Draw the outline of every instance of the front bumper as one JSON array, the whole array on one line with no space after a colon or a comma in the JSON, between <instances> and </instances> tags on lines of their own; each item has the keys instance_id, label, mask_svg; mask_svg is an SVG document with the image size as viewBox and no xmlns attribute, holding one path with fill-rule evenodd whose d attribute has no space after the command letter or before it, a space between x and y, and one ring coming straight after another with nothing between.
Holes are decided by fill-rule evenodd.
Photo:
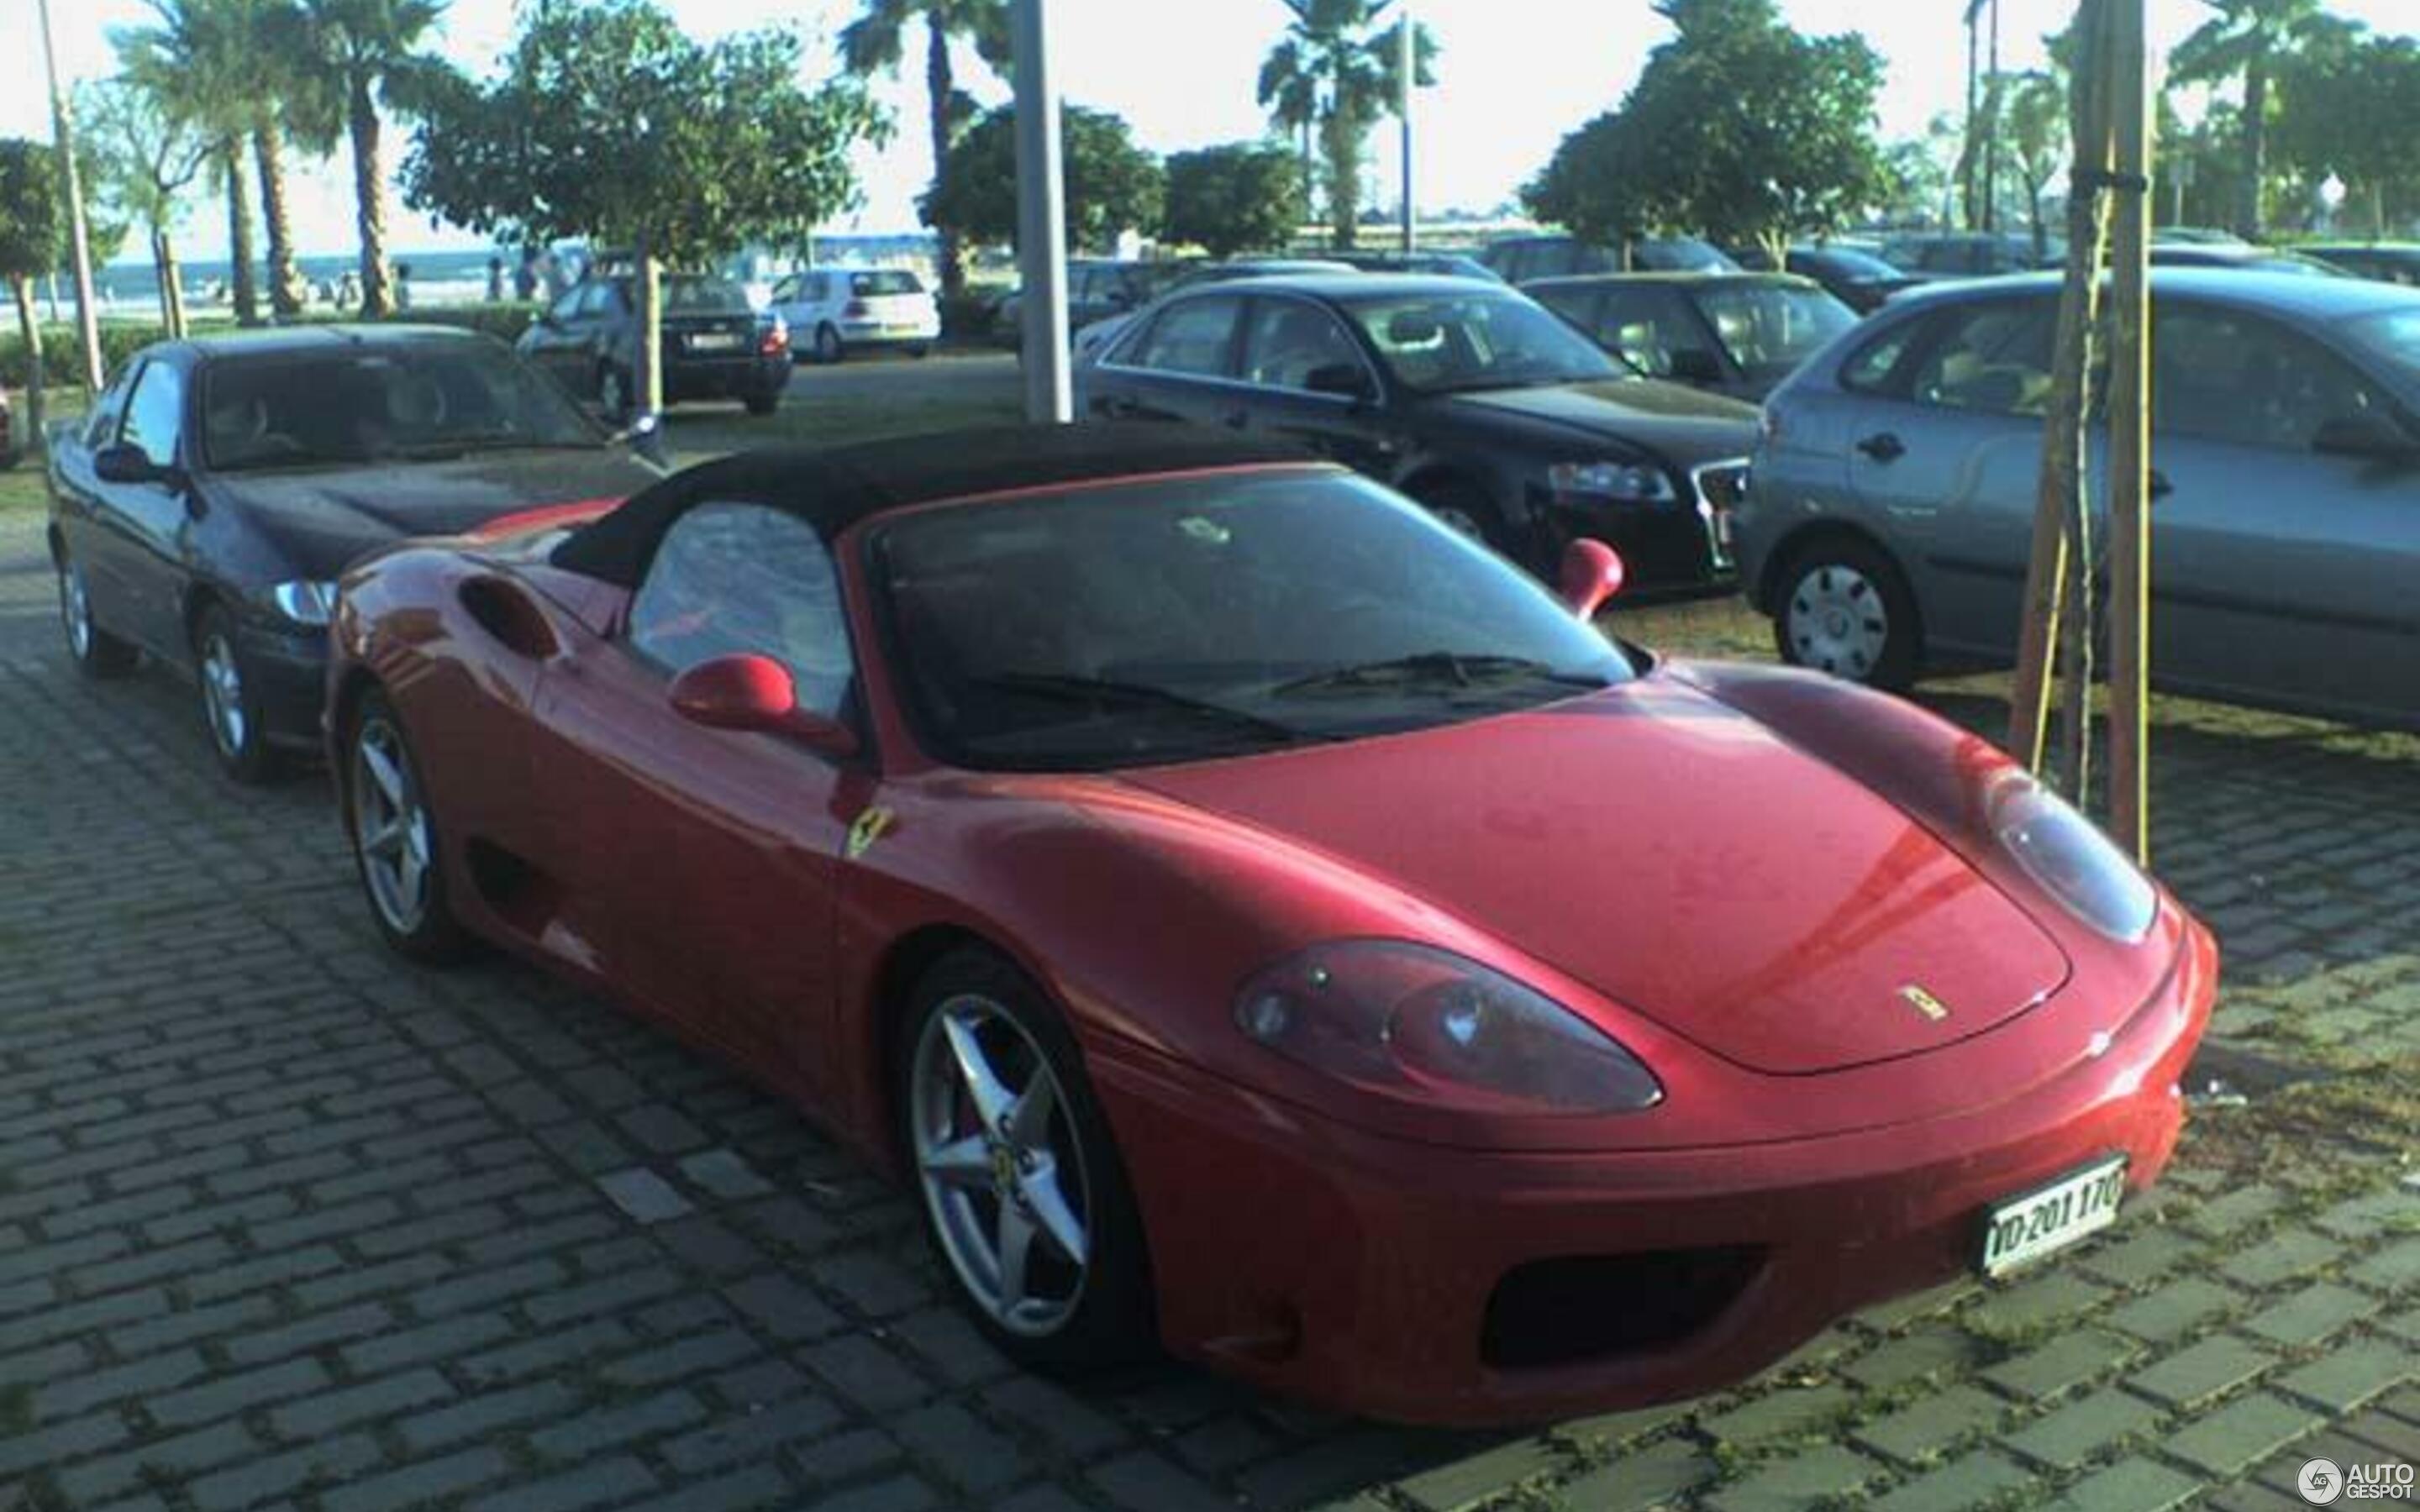
<instances>
[{"instance_id":1,"label":"front bumper","mask_svg":"<svg viewBox=\"0 0 2420 1512\"><path fill-rule=\"evenodd\" d=\"M1378 1137L1116 1046L1095 1051L1093 1071L1143 1208L1166 1344L1274 1390L1387 1420L1463 1425L1528 1422L1697 1395L1745 1378L1854 1309L1955 1277L1973 1263L1984 1208L2114 1151L2130 1157L2130 1189L2147 1187L2166 1165L2182 1122L2179 1078L2207 1020L2216 983L2216 947L2194 926L2175 969L2103 1053L2016 1099L1951 1117L1792 1142L1698 1150L1575 1155L1466 1151ZM1672 1326L1627 1329L1629 1342L1549 1364L1520 1363L1538 1351L1503 1349L1501 1289L1539 1276L1551 1284L1525 1294L1555 1298L1574 1335L1618 1336L1589 1311L1673 1307ZM1575 1294L1570 1277L1586 1273L1665 1276L1688 1292L1660 1299L1615 1288Z\"/></svg>"},{"instance_id":2,"label":"front bumper","mask_svg":"<svg viewBox=\"0 0 2420 1512\"><path fill-rule=\"evenodd\" d=\"M281 749L318 751L323 748L322 713L327 688L329 653L326 630L289 625L247 621L237 627L237 649L262 722L261 730L268 742Z\"/></svg>"}]
</instances>

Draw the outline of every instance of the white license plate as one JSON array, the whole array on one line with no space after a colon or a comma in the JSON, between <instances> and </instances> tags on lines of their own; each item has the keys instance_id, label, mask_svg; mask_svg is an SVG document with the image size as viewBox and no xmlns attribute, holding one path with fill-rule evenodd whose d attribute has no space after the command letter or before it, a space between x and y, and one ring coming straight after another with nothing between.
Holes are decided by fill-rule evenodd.
<instances>
[{"instance_id":1,"label":"white license plate","mask_svg":"<svg viewBox=\"0 0 2420 1512\"><path fill-rule=\"evenodd\" d=\"M736 334L724 332L695 333L688 338L689 348L692 350L726 350L737 349L741 344L741 338Z\"/></svg>"},{"instance_id":2,"label":"white license plate","mask_svg":"<svg viewBox=\"0 0 2420 1512\"><path fill-rule=\"evenodd\" d=\"M1987 1209L1978 1269L1986 1276L1999 1276L2071 1244L2115 1222L2126 1182L2127 1156L2115 1155L2062 1177L2046 1186Z\"/></svg>"}]
</instances>

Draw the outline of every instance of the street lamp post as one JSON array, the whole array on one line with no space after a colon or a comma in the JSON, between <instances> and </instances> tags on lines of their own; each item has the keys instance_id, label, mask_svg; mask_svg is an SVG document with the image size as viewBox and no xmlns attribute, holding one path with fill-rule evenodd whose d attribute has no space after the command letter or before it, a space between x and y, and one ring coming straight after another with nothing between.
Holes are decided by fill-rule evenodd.
<instances>
[{"instance_id":1,"label":"street lamp post","mask_svg":"<svg viewBox=\"0 0 2420 1512\"><path fill-rule=\"evenodd\" d=\"M1402 201L1401 223L1402 250L1408 255L1416 249L1416 219L1414 187L1413 99L1417 69L1417 39L1412 0L1401 0L1398 33L1399 110L1402 161Z\"/></svg>"},{"instance_id":2,"label":"street lamp post","mask_svg":"<svg viewBox=\"0 0 2420 1512\"><path fill-rule=\"evenodd\" d=\"M71 229L73 263L87 395L98 393L104 380L85 217L74 144L71 110L60 81L47 0L37 0L38 21L42 38L46 69L52 98L56 150L62 165Z\"/></svg>"},{"instance_id":3,"label":"street lamp post","mask_svg":"<svg viewBox=\"0 0 2420 1512\"><path fill-rule=\"evenodd\" d=\"M1027 416L1030 421L1066 423L1072 418L1064 236L1064 190L1060 127L1060 104L1050 67L1048 0L1016 0L1014 43L1019 264L1023 293L1021 307Z\"/></svg>"}]
</instances>

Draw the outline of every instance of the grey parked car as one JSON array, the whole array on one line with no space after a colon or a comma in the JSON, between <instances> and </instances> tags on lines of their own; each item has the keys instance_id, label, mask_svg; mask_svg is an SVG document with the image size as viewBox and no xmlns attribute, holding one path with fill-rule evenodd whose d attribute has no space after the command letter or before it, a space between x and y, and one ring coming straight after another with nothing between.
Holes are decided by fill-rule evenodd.
<instances>
[{"instance_id":1,"label":"grey parked car","mask_svg":"<svg viewBox=\"0 0 2420 1512\"><path fill-rule=\"evenodd\" d=\"M2420 728L2420 291L2359 280L2165 268L2153 272L2153 678L2165 688L2327 716ZM1930 665L2009 659L2017 638L2047 396L2057 279L2038 275L1908 293L1812 359L1771 395L1745 499L1729 520L1747 596L1771 618L1785 658L1880 686L1903 685Z\"/></svg>"}]
</instances>

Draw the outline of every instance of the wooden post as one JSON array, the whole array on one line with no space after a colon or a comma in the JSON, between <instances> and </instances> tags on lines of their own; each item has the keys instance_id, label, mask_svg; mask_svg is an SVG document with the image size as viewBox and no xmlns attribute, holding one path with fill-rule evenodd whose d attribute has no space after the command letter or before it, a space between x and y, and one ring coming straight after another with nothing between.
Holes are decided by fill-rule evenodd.
<instances>
[{"instance_id":1,"label":"wooden post","mask_svg":"<svg viewBox=\"0 0 2420 1512\"><path fill-rule=\"evenodd\" d=\"M2112 337L2110 425L2111 548L2109 616L2111 625L2109 825L2113 838L2143 863L2149 864L2148 761L2148 667L2150 583L2149 473L2149 300L2148 264L2152 144L2144 36L2144 0L2114 0L2105 69L2114 136L2114 333Z\"/></svg>"}]
</instances>

